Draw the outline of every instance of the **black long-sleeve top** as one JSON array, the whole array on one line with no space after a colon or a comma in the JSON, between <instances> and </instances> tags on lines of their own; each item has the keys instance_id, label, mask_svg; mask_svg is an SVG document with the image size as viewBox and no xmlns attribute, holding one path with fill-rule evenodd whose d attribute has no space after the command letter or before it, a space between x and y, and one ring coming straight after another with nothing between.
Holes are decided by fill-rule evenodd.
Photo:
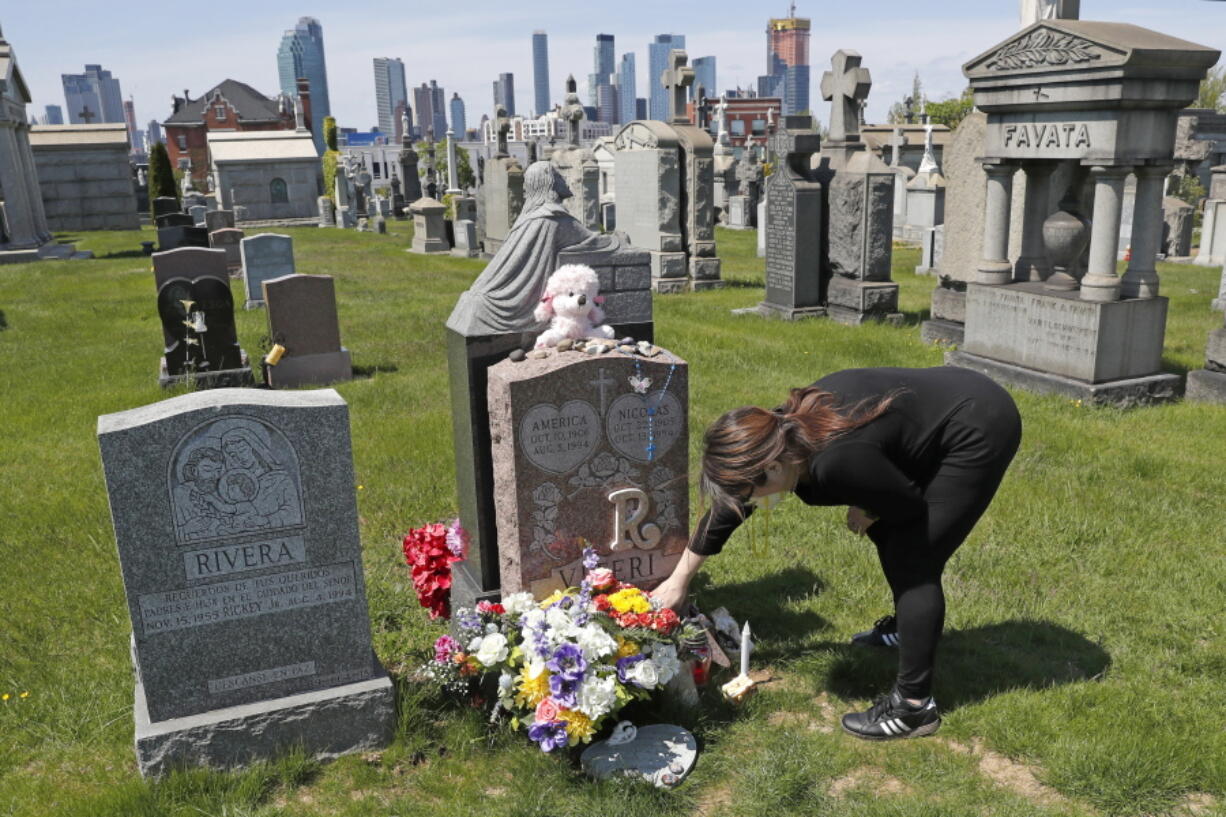
<instances>
[{"instance_id":1,"label":"black long-sleeve top","mask_svg":"<svg viewBox=\"0 0 1226 817\"><path fill-rule=\"evenodd\" d=\"M895 395L889 409L876 419L835 439L811 457L793 493L808 505L844 505L860 507L878 519L877 526L902 525L921 516L925 508L922 488L939 468L942 453L938 442L947 419L982 388L983 376L965 369L939 367L926 369L874 368L843 370L822 378L812 384L837 396L837 406L850 407L860 402ZM699 555L716 555L743 520L753 513L753 506L745 504L739 515L735 508L720 506L703 514L688 548Z\"/></svg>"}]
</instances>

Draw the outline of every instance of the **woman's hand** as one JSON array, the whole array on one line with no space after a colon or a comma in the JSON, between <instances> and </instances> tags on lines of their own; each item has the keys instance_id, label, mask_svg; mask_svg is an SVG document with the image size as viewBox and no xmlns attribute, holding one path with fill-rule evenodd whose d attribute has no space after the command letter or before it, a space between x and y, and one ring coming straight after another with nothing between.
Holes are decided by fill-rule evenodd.
<instances>
[{"instance_id":1,"label":"woman's hand","mask_svg":"<svg viewBox=\"0 0 1226 817\"><path fill-rule=\"evenodd\" d=\"M847 528L857 535L864 535L871 526L877 519L858 507L852 506L848 508L847 519Z\"/></svg>"},{"instance_id":2,"label":"woman's hand","mask_svg":"<svg viewBox=\"0 0 1226 817\"><path fill-rule=\"evenodd\" d=\"M665 607L671 608L677 613L687 603L689 579L685 577L680 577L675 572L649 593L651 597Z\"/></svg>"}]
</instances>

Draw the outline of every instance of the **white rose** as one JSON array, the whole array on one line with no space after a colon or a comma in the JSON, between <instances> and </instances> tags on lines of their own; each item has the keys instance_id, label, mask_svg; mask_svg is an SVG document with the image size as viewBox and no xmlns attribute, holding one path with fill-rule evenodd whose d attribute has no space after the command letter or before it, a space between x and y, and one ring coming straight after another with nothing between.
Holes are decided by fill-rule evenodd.
<instances>
[{"instance_id":1,"label":"white rose","mask_svg":"<svg viewBox=\"0 0 1226 817\"><path fill-rule=\"evenodd\" d=\"M534 609L539 609L535 600L532 594L528 592L520 592L509 595L501 602L508 613L521 615L525 614Z\"/></svg>"},{"instance_id":2,"label":"white rose","mask_svg":"<svg viewBox=\"0 0 1226 817\"><path fill-rule=\"evenodd\" d=\"M467 646L466 652L470 653L475 653L479 648L483 640L483 636L475 636L470 641Z\"/></svg>"},{"instance_id":3,"label":"white rose","mask_svg":"<svg viewBox=\"0 0 1226 817\"><path fill-rule=\"evenodd\" d=\"M559 607L552 607L545 612L545 619L548 626L551 631L550 637L560 639L568 636L572 627L572 621L567 611L564 610Z\"/></svg>"},{"instance_id":4,"label":"white rose","mask_svg":"<svg viewBox=\"0 0 1226 817\"><path fill-rule=\"evenodd\" d=\"M493 633L482 638L475 654L478 661L485 666L492 666L506 659L508 654L507 641L506 637L500 633Z\"/></svg>"},{"instance_id":5,"label":"white rose","mask_svg":"<svg viewBox=\"0 0 1226 817\"><path fill-rule=\"evenodd\" d=\"M618 650L616 640L597 624L589 624L584 627L578 629L575 635L575 640L584 653L584 658L591 663Z\"/></svg>"},{"instance_id":6,"label":"white rose","mask_svg":"<svg viewBox=\"0 0 1226 817\"><path fill-rule=\"evenodd\" d=\"M659 682L659 677L658 670L653 661L649 659L645 659L634 664L627 673L627 677L639 686L650 689L656 687Z\"/></svg>"},{"instance_id":7,"label":"white rose","mask_svg":"<svg viewBox=\"0 0 1226 817\"><path fill-rule=\"evenodd\" d=\"M656 664L660 684L666 684L680 671L681 663L677 656L676 648L672 645L658 643L652 648L651 661Z\"/></svg>"},{"instance_id":8,"label":"white rose","mask_svg":"<svg viewBox=\"0 0 1226 817\"><path fill-rule=\"evenodd\" d=\"M611 710L616 702L616 680L614 676L600 678L590 675L580 687L577 697L577 709L593 720L601 718Z\"/></svg>"}]
</instances>

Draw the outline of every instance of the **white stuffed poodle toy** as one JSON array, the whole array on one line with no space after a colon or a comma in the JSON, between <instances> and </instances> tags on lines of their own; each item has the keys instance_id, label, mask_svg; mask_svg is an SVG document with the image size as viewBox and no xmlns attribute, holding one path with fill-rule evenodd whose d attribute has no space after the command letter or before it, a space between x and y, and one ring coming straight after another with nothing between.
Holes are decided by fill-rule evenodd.
<instances>
[{"instance_id":1,"label":"white stuffed poodle toy","mask_svg":"<svg viewBox=\"0 0 1226 817\"><path fill-rule=\"evenodd\" d=\"M554 347L563 339L614 338L613 327L603 323L605 315L599 305L605 300L599 294L599 280L595 271L584 265L564 265L555 271L548 279L544 295L535 310L534 317L539 322L550 321L549 327L538 337L535 348Z\"/></svg>"}]
</instances>

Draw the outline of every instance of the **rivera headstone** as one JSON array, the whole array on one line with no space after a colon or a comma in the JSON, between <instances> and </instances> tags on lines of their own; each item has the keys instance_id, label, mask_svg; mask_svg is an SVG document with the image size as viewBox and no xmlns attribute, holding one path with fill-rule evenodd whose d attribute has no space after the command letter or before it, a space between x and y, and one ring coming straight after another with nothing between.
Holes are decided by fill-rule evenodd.
<instances>
[{"instance_id":1,"label":"rivera headstone","mask_svg":"<svg viewBox=\"0 0 1226 817\"><path fill-rule=\"evenodd\" d=\"M372 651L358 531L347 403L333 390L286 393L218 388L99 418L98 437L132 630L135 689L136 753L142 774L159 775L180 764L237 767L297 745L319 759L375 747L390 741L395 719L393 687Z\"/></svg>"}]
</instances>

